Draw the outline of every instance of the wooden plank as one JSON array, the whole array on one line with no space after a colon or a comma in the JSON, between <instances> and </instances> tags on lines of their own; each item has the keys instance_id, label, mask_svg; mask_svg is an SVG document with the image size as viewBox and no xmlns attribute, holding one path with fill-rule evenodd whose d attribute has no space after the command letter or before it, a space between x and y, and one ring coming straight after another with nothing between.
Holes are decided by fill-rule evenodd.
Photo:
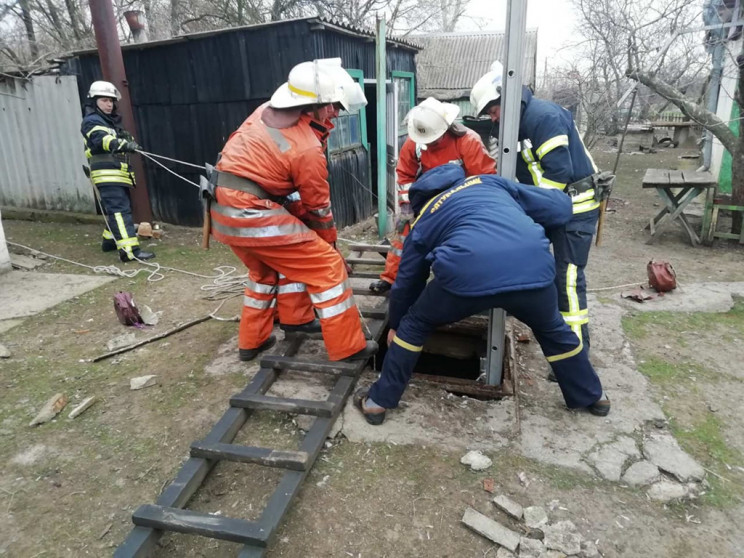
<instances>
[{"instance_id":1,"label":"wooden plank","mask_svg":"<svg viewBox=\"0 0 744 558\"><path fill-rule=\"evenodd\" d=\"M681 187L685 186L682 171L676 170L669 170L669 187Z\"/></svg>"},{"instance_id":2,"label":"wooden plank","mask_svg":"<svg viewBox=\"0 0 744 558\"><path fill-rule=\"evenodd\" d=\"M377 319L381 320L386 319L387 315L387 306L382 308L360 308L360 311L363 317L369 319Z\"/></svg>"},{"instance_id":3,"label":"wooden plank","mask_svg":"<svg viewBox=\"0 0 744 558\"><path fill-rule=\"evenodd\" d=\"M665 187L669 185L669 171L664 169L656 169L648 168L645 174L642 183L642 188L655 188L660 186Z\"/></svg>"},{"instance_id":4,"label":"wooden plank","mask_svg":"<svg viewBox=\"0 0 744 558\"><path fill-rule=\"evenodd\" d=\"M383 266L386 264L386 260L382 259L362 258L358 258L350 257L345 260L349 264L366 265L370 265Z\"/></svg>"},{"instance_id":5,"label":"wooden plank","mask_svg":"<svg viewBox=\"0 0 744 558\"><path fill-rule=\"evenodd\" d=\"M147 504L139 507L132 515L133 523L138 526L156 529L204 536L217 539L262 546L266 546L267 530L260 523L181 509Z\"/></svg>"},{"instance_id":6,"label":"wooden plank","mask_svg":"<svg viewBox=\"0 0 744 558\"><path fill-rule=\"evenodd\" d=\"M701 187L712 187L716 185L716 182L713 176L710 172L682 171L682 173L685 184L689 185L693 185Z\"/></svg>"},{"instance_id":7,"label":"wooden plank","mask_svg":"<svg viewBox=\"0 0 744 558\"><path fill-rule=\"evenodd\" d=\"M223 460L246 463L256 463L264 466L303 471L308 468L309 455L305 452L238 445L234 444L208 443L198 441L191 444L191 456L215 460Z\"/></svg>"},{"instance_id":8,"label":"wooden plank","mask_svg":"<svg viewBox=\"0 0 744 558\"><path fill-rule=\"evenodd\" d=\"M349 244L348 246L350 251L359 252L374 252L378 253L383 252L388 253L393 247L389 245L375 244Z\"/></svg>"},{"instance_id":9,"label":"wooden plank","mask_svg":"<svg viewBox=\"0 0 744 558\"><path fill-rule=\"evenodd\" d=\"M257 394L255 395L239 395L233 396L230 400L230 405L234 407L248 408L256 410L269 410L301 414L305 414L322 417L330 417L333 412L333 404L326 401L309 400L288 398L281 398Z\"/></svg>"},{"instance_id":10,"label":"wooden plank","mask_svg":"<svg viewBox=\"0 0 744 558\"><path fill-rule=\"evenodd\" d=\"M277 370L294 370L304 372L314 372L337 375L346 375L353 376L357 375L359 371L359 367L355 364L348 362L344 362L314 361L305 359L268 355L261 360L261 367L270 368Z\"/></svg>"},{"instance_id":11,"label":"wooden plank","mask_svg":"<svg viewBox=\"0 0 744 558\"><path fill-rule=\"evenodd\" d=\"M350 275L350 279L380 279L380 272L366 271L360 271L354 270Z\"/></svg>"}]
</instances>

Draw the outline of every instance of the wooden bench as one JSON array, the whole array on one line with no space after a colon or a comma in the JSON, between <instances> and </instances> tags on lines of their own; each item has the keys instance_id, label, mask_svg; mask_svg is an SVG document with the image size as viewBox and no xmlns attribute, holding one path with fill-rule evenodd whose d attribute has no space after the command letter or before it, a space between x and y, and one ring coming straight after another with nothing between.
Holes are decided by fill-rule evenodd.
<instances>
[{"instance_id":1,"label":"wooden bench","mask_svg":"<svg viewBox=\"0 0 744 558\"><path fill-rule=\"evenodd\" d=\"M662 227L675 220L679 222L688 234L693 246L700 244L700 239L690 224L683 212L690 202L702 193L716 186L716 182L711 172L683 171L660 169L647 169L642 184L642 188L654 188L665 206L650 222L646 228L650 230L651 236L648 243L653 243Z\"/></svg>"}]
</instances>

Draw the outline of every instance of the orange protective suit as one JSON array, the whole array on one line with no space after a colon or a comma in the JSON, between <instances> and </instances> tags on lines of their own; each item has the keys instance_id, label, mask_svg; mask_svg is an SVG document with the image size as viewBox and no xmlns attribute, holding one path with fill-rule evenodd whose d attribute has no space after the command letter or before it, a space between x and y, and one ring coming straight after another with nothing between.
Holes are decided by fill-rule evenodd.
<instances>
[{"instance_id":1,"label":"orange protective suit","mask_svg":"<svg viewBox=\"0 0 744 558\"><path fill-rule=\"evenodd\" d=\"M211 211L213 237L230 247L249 269L249 280L245 293L239 333L239 348L244 349L259 348L268 338L272 329L275 310L282 324L296 325L313 320L312 306L317 311L330 360L340 360L365 348L366 343L358 310L354 302L343 259L332 246L337 235L331 211L327 164L324 154L324 142L332 126L331 122L320 123L306 113L296 112L296 118L287 119L288 111L271 109L267 103L258 108L229 138L216 167L219 172L252 181L272 198L266 199L240 189L218 185ZM283 197L298 191L301 199L292 203L284 203Z\"/></svg>"},{"instance_id":2,"label":"orange protective suit","mask_svg":"<svg viewBox=\"0 0 744 558\"><path fill-rule=\"evenodd\" d=\"M489 155L478 134L471 130L459 126L455 129L464 132L460 135L449 130L438 140L428 145L426 149L420 149L410 138L405 141L400 153L396 169L398 188L398 202L401 208L401 214L396 225L396 235L391 242L392 248L387 255L385 269L380 278L390 284L394 283L399 267L403 244L410 231L410 223L412 216L409 206L408 191L411 185L422 173L447 163L461 164L467 176L496 173L496 164L493 158Z\"/></svg>"}]
</instances>

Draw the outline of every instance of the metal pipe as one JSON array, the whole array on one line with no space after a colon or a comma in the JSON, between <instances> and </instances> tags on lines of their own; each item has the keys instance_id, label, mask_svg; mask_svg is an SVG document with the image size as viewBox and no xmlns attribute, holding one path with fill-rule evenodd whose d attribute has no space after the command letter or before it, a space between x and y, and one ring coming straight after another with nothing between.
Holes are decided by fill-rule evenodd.
<instances>
[{"instance_id":1,"label":"metal pipe","mask_svg":"<svg viewBox=\"0 0 744 558\"><path fill-rule=\"evenodd\" d=\"M377 85L376 92L377 134L377 180L378 202L378 233L380 238L384 237L387 231L387 135L386 100L386 22L384 18L377 18L376 49L376 69Z\"/></svg>"},{"instance_id":2,"label":"metal pipe","mask_svg":"<svg viewBox=\"0 0 744 558\"><path fill-rule=\"evenodd\" d=\"M117 104L123 125L134 137L138 138L136 126L133 114L121 49L111 0L89 0L92 21L94 29L103 79L114 84L121 93L121 99ZM143 162L140 157L132 157L132 163L138 187L133 189L133 215L136 222L153 221L153 216L150 204Z\"/></svg>"}]
</instances>

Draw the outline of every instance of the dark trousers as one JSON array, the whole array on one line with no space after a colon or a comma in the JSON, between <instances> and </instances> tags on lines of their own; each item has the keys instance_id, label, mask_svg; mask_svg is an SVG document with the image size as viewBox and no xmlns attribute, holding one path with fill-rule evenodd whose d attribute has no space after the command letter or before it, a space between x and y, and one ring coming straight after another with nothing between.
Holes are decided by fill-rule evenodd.
<instances>
[{"instance_id":1,"label":"dark trousers","mask_svg":"<svg viewBox=\"0 0 744 558\"><path fill-rule=\"evenodd\" d=\"M98 184L97 186L100 196L103 213L106 219L117 248L121 256L126 259L132 259L140 251L139 242L135 232L128 187L117 185ZM104 232L104 240L111 237Z\"/></svg>"},{"instance_id":2,"label":"dark trousers","mask_svg":"<svg viewBox=\"0 0 744 558\"><path fill-rule=\"evenodd\" d=\"M547 235L553 246L556 268L556 275L555 284L558 296L558 307L566 322L582 341L588 351L590 343L588 324L589 320L586 296L586 280L584 271L588 261L589 254L600 211L596 209L585 213L576 214L568 224L564 227L547 231Z\"/></svg>"},{"instance_id":3,"label":"dark trousers","mask_svg":"<svg viewBox=\"0 0 744 558\"><path fill-rule=\"evenodd\" d=\"M380 378L371 387L369 397L377 404L386 408L396 408L414 370L425 340L439 326L458 321L481 311L493 308L502 308L532 329L541 348L556 376L568 408L586 407L596 402L602 395L601 383L588 358L587 350L564 320L559 311L555 289L553 285L538 289L511 292L481 297L464 297L451 294L443 290L435 277L402 319L395 336L386 354Z\"/></svg>"}]
</instances>

